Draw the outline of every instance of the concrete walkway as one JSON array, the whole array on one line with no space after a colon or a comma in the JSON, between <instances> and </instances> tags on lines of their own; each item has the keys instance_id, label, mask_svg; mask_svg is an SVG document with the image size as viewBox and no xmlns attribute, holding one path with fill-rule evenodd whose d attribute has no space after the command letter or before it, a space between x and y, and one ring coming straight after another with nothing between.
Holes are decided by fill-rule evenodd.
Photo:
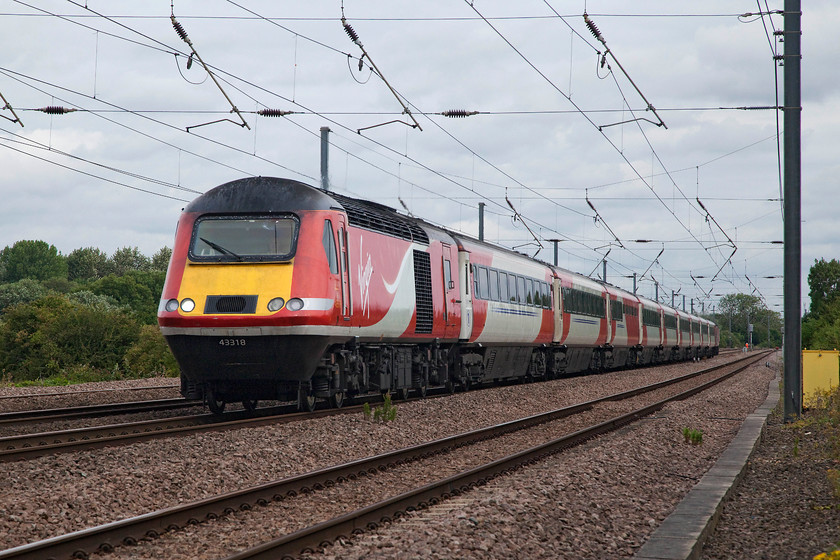
<instances>
[{"instance_id":1,"label":"concrete walkway","mask_svg":"<svg viewBox=\"0 0 840 560\"><path fill-rule=\"evenodd\" d=\"M757 445L767 418L779 401L779 377L770 381L768 396L764 403L748 416L733 440L715 464L689 492L673 512L668 516L633 558L636 560L695 560L700 557L705 540L714 530L725 501L744 475L746 464Z\"/></svg>"}]
</instances>

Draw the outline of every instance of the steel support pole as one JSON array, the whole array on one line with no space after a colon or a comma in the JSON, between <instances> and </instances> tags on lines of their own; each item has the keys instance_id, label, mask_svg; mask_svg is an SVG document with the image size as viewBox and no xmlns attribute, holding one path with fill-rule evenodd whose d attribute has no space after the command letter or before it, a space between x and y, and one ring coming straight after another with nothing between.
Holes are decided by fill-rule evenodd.
<instances>
[{"instance_id":1,"label":"steel support pole","mask_svg":"<svg viewBox=\"0 0 840 560\"><path fill-rule=\"evenodd\" d=\"M325 126L320 128L321 138L321 157L320 161L321 177L321 188L327 191L330 190L328 174L329 152L329 138L330 128Z\"/></svg>"},{"instance_id":2,"label":"steel support pole","mask_svg":"<svg viewBox=\"0 0 840 560\"><path fill-rule=\"evenodd\" d=\"M785 0L784 5L784 227L784 321L785 329L784 352L784 415L786 423L794 421L801 415L802 397L801 342L801 123L801 0Z\"/></svg>"},{"instance_id":3,"label":"steel support pole","mask_svg":"<svg viewBox=\"0 0 840 560\"><path fill-rule=\"evenodd\" d=\"M478 211L479 209L479 222L478 226L479 228L478 233L478 237L479 241L484 241L484 216L485 202L479 202Z\"/></svg>"}]
</instances>

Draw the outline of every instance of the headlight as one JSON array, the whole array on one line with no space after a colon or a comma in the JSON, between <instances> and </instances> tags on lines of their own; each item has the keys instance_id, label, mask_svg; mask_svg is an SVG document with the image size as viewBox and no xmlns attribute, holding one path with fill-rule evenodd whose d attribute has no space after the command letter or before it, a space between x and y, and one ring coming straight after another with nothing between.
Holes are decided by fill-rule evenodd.
<instances>
[{"instance_id":1,"label":"headlight","mask_svg":"<svg viewBox=\"0 0 840 560\"><path fill-rule=\"evenodd\" d=\"M191 298L186 298L180 303L181 310L188 313L193 311L195 308L195 303Z\"/></svg>"},{"instance_id":2,"label":"headlight","mask_svg":"<svg viewBox=\"0 0 840 560\"><path fill-rule=\"evenodd\" d=\"M301 310L304 306L303 300L296 298L291 298L286 304L286 308L291 311L297 311Z\"/></svg>"},{"instance_id":3,"label":"headlight","mask_svg":"<svg viewBox=\"0 0 840 560\"><path fill-rule=\"evenodd\" d=\"M179 307L179 303L177 299L171 299L166 302L165 306L165 310L168 312L172 312L177 311L178 307Z\"/></svg>"},{"instance_id":4,"label":"headlight","mask_svg":"<svg viewBox=\"0 0 840 560\"><path fill-rule=\"evenodd\" d=\"M270 300L267 307L270 312L274 312L278 311L284 307L285 301L282 297L277 297Z\"/></svg>"}]
</instances>

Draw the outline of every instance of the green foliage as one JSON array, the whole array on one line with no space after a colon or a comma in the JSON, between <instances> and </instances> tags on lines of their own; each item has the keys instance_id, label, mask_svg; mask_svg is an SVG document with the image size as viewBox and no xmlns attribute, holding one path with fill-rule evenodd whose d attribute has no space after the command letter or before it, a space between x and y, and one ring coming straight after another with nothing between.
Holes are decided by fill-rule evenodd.
<instances>
[{"instance_id":1,"label":"green foliage","mask_svg":"<svg viewBox=\"0 0 840 560\"><path fill-rule=\"evenodd\" d=\"M759 297L746 294L730 294L721 298L718 307L718 311L709 317L720 327L720 340L722 346L742 346L749 340L748 331L748 325L752 324L754 328L752 340L754 346L772 347L781 345L781 332L782 322L780 314L767 309Z\"/></svg>"},{"instance_id":2,"label":"green foliage","mask_svg":"<svg viewBox=\"0 0 840 560\"><path fill-rule=\"evenodd\" d=\"M120 305L112 298L108 296L94 293L88 290L82 290L67 295L68 299L72 302L105 311L124 311L126 308Z\"/></svg>"},{"instance_id":3,"label":"green foliage","mask_svg":"<svg viewBox=\"0 0 840 560\"><path fill-rule=\"evenodd\" d=\"M172 252L171 248L163 247L151 258L151 269L154 270L165 272L167 271Z\"/></svg>"},{"instance_id":4,"label":"green foliage","mask_svg":"<svg viewBox=\"0 0 840 560\"><path fill-rule=\"evenodd\" d=\"M55 246L39 240L20 240L10 247L5 247L0 253L0 268L3 272L2 281L7 282L16 282L22 279L27 278L38 280L45 280L51 278L67 278L67 259L59 253Z\"/></svg>"},{"instance_id":5,"label":"green foliage","mask_svg":"<svg viewBox=\"0 0 840 560\"><path fill-rule=\"evenodd\" d=\"M151 270L151 263L150 259L141 253L137 247L130 248L124 247L115 251L109 260L109 273L119 276L123 276L131 271L147 271Z\"/></svg>"},{"instance_id":6,"label":"green foliage","mask_svg":"<svg viewBox=\"0 0 840 560\"><path fill-rule=\"evenodd\" d=\"M110 297L117 303L131 309L143 324L156 324L157 307L165 278L165 273L158 271L129 271L124 276L109 275L90 284L89 289L94 293Z\"/></svg>"},{"instance_id":7,"label":"green foliage","mask_svg":"<svg viewBox=\"0 0 840 560\"><path fill-rule=\"evenodd\" d=\"M126 351L138 338L138 325L134 319L119 311L101 309L72 302L65 296L49 295L31 303L25 303L9 308L0 324L0 370L16 379L37 379L57 374L75 366L85 365L95 370L118 370Z\"/></svg>"},{"instance_id":8,"label":"green foliage","mask_svg":"<svg viewBox=\"0 0 840 560\"><path fill-rule=\"evenodd\" d=\"M180 371L177 363L158 327L153 325L143 325L140 329L138 341L126 352L124 362L127 369L133 376L141 377L158 376L167 376L174 377L179 375Z\"/></svg>"},{"instance_id":9,"label":"green foliage","mask_svg":"<svg viewBox=\"0 0 840 560\"><path fill-rule=\"evenodd\" d=\"M840 348L840 262L834 259L828 262L821 258L811 267L808 277L811 301L810 312L803 317L802 328L802 344L803 348L822 349L831 349Z\"/></svg>"},{"instance_id":10,"label":"green foliage","mask_svg":"<svg viewBox=\"0 0 840 560\"><path fill-rule=\"evenodd\" d=\"M840 263L835 258L827 262L823 259L816 261L809 271L808 278L810 302L810 311L817 319L824 314L835 313L837 305L840 300Z\"/></svg>"},{"instance_id":11,"label":"green foliage","mask_svg":"<svg viewBox=\"0 0 840 560\"><path fill-rule=\"evenodd\" d=\"M397 412L397 407L392 404L391 396L390 393L386 393L383 398L383 406L374 408L372 416L374 421L387 422L395 420ZM369 416L366 413L366 418ZM368 410L369 412L369 405Z\"/></svg>"},{"instance_id":12,"label":"green foliage","mask_svg":"<svg viewBox=\"0 0 840 560\"><path fill-rule=\"evenodd\" d=\"M13 283L0 285L0 315L6 309L15 305L25 303L29 303L47 295L48 291L41 283L32 279L26 278Z\"/></svg>"},{"instance_id":13,"label":"green foliage","mask_svg":"<svg viewBox=\"0 0 840 560\"><path fill-rule=\"evenodd\" d=\"M92 247L75 249L67 256L68 272L68 280L89 281L103 277L108 274L110 267L107 254L99 249Z\"/></svg>"},{"instance_id":14,"label":"green foliage","mask_svg":"<svg viewBox=\"0 0 840 560\"><path fill-rule=\"evenodd\" d=\"M693 429L686 427L681 430L686 443L690 443L693 445L698 445L702 443L702 437L703 433L702 430Z\"/></svg>"}]
</instances>

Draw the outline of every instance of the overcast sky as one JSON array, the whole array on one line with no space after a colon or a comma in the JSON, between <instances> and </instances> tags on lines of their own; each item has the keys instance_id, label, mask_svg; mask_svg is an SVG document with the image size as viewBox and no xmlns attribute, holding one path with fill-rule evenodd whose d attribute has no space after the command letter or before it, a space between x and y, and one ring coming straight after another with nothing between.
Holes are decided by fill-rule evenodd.
<instances>
[{"instance_id":1,"label":"overcast sky","mask_svg":"<svg viewBox=\"0 0 840 560\"><path fill-rule=\"evenodd\" d=\"M669 301L673 291L709 311L725 293L753 293L781 312L783 260L783 236L776 111L737 109L775 106L777 77L781 105L783 67L775 70L773 29L784 27L781 15L737 17L760 10L757 2L727 0L702 2L586 0L545 2L345 0L343 11L367 52L359 71L360 48L344 33L341 0L306 2L175 0L173 12L222 89L195 59L187 69L189 49L170 23L171 1L0 1L0 90L24 126L17 124L10 109L0 110L0 248L22 239L46 240L64 253L91 245L110 253L123 246L136 246L149 256L172 241L179 213L187 201L221 183L251 175L287 177L316 185L320 182L320 127L330 126L330 184L338 192L374 200L474 236L478 234L478 202L486 203L485 238L553 262L553 239L559 239L559 265L597 277L606 253L608 281L631 291L635 271L640 294ZM837 235L840 119L836 71L840 9L835 0L804 2L802 49L802 304L807 305L807 273L816 258L839 258ZM585 27L586 9L612 53L601 63L606 48ZM52 105L78 111L58 116L34 110ZM479 111L478 115L455 119L438 114L448 110ZM257 115L264 108L296 113L276 118ZM769 10L782 10L782 0L771 0ZM373 62L387 83L371 71Z\"/></svg>"}]
</instances>

